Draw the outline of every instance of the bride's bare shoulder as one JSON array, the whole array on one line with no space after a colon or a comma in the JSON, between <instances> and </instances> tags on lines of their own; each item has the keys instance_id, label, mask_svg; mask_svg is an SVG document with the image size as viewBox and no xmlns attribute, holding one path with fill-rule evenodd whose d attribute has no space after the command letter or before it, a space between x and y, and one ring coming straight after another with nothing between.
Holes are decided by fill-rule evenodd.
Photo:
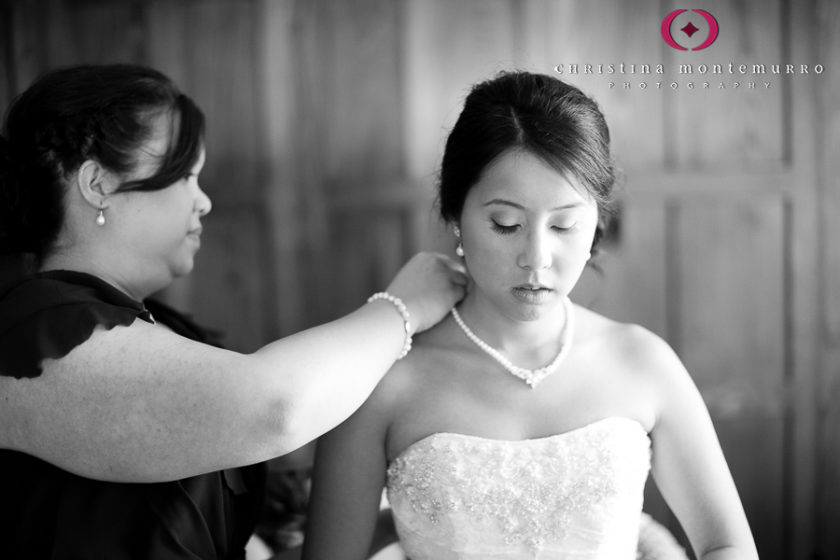
<instances>
[{"instance_id":1,"label":"bride's bare shoulder","mask_svg":"<svg viewBox=\"0 0 840 560\"><path fill-rule=\"evenodd\" d=\"M618 359L631 366L638 366L647 371L673 368L679 361L670 345L660 336L639 324L617 321L585 307L576 305L576 344L585 349Z\"/></svg>"}]
</instances>

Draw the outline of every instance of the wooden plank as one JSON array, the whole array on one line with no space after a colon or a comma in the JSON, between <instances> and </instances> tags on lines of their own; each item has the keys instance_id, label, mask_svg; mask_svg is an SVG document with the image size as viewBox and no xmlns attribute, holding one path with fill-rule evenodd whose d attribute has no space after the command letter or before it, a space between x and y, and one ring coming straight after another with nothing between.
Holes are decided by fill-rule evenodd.
<instances>
[{"instance_id":1,"label":"wooden plank","mask_svg":"<svg viewBox=\"0 0 840 560\"><path fill-rule=\"evenodd\" d=\"M840 206L840 167L837 157L840 152L840 79L836 73L832 73L817 91L822 126L819 129L822 166L821 174L822 190L825 202L824 208L824 223L830 230L826 232L825 259L827 277L825 284L828 290L825 300L825 322L830 344L835 345L840 344L840 287L840 253L837 249L837 236L832 235L831 231L838 231L837 225ZM831 27L840 24L840 6L835 2L819 0L820 41L817 51L824 56L835 56L840 45L840 39L835 32L830 31Z\"/></svg>"},{"instance_id":2,"label":"wooden plank","mask_svg":"<svg viewBox=\"0 0 840 560\"><path fill-rule=\"evenodd\" d=\"M24 90L43 72L49 67L47 62L43 39L46 30L45 19L48 15L44 0L37 2L26 2L22 0L16 0L11 5L11 23L14 33L10 36L12 57L14 61L12 81L18 93Z\"/></svg>"},{"instance_id":3,"label":"wooden plank","mask_svg":"<svg viewBox=\"0 0 840 560\"><path fill-rule=\"evenodd\" d=\"M627 173L628 187L634 195L671 195L677 197L687 195L719 196L724 198L733 194L739 197L750 196L761 196L768 193L779 193L792 194L803 187L797 174L790 168L784 169L779 166L768 165L767 169L755 172L721 171L705 170L701 173L687 170L681 171L677 170L664 172L653 170L642 171L636 170Z\"/></svg>"},{"instance_id":4,"label":"wooden plank","mask_svg":"<svg viewBox=\"0 0 840 560\"><path fill-rule=\"evenodd\" d=\"M408 177L417 180L433 175L438 168L447 131L451 129L463 105L464 98L474 83L491 77L498 71L511 68L515 61L511 2L504 0L465 0L457 2L446 0L407 0L404 4L403 29L405 56L403 67L403 77L405 101L405 158Z\"/></svg>"},{"instance_id":5,"label":"wooden plank","mask_svg":"<svg viewBox=\"0 0 840 560\"><path fill-rule=\"evenodd\" d=\"M787 406L785 390L787 356L784 254L785 216L783 199L769 194L763 198L730 198L725 200L697 197L681 201L675 232L677 236L677 300L679 304L674 324L677 349L700 389L718 428L719 436L750 521L762 558L782 558L786 516L784 498L786 449L784 440Z\"/></svg>"},{"instance_id":6,"label":"wooden plank","mask_svg":"<svg viewBox=\"0 0 840 560\"><path fill-rule=\"evenodd\" d=\"M27 73L17 78L26 85L39 73L49 68L86 63L133 62L141 58L141 51L144 40L143 6L137 2L74 2L70 0L38 0L27 2L18 0L7 4L13 7L14 12L11 16L18 35L15 51L16 59L37 70L35 74Z\"/></svg>"},{"instance_id":7,"label":"wooden plank","mask_svg":"<svg viewBox=\"0 0 840 560\"><path fill-rule=\"evenodd\" d=\"M668 291L666 258L668 241L666 225L667 199L661 195L643 196L628 191L627 196L621 200L617 239L604 244L603 253L594 260L594 264L603 268L602 273L591 272L580 281L584 282L589 278L598 278L602 287L593 305L594 309L616 320L640 324L663 337L668 335L667 317Z\"/></svg>"},{"instance_id":8,"label":"wooden plank","mask_svg":"<svg viewBox=\"0 0 840 560\"><path fill-rule=\"evenodd\" d=\"M835 159L837 151L819 149L828 146L817 138L824 123L831 127L831 119L837 124L836 104L823 106L817 96L825 90L814 80L796 79L791 82L790 110L787 114L791 128L788 150L795 179L790 182L795 186L789 198L790 232L787 248L790 303L790 369L788 381L792 397L792 416L788 430L790 440L786 466L789 482L785 489L789 524L786 536L787 558L819 557L816 536L818 530L828 529L827 534L832 536L840 519L837 485L818 478L818 421L817 390L820 371L820 314L826 302L819 286L826 285L820 273L820 239L825 237L820 211L818 170L821 164ZM837 41L832 37L830 13L823 13L828 5L810 1L802 3L785 3L790 29L790 60L812 63L829 60L837 51ZM824 514L818 510L821 499L835 509L834 516ZM840 556L840 545L823 558ZM839 12L833 5L834 25L840 23ZM822 41L834 41L834 48Z\"/></svg>"},{"instance_id":9,"label":"wooden plank","mask_svg":"<svg viewBox=\"0 0 840 560\"><path fill-rule=\"evenodd\" d=\"M367 251L371 252L371 260L374 264L372 284L368 285L366 292L371 292L384 289L406 260L406 218L403 212L372 216L368 226L372 230L368 244L356 248L357 252ZM363 293L357 302L369 296L369 293Z\"/></svg>"},{"instance_id":10,"label":"wooden plank","mask_svg":"<svg viewBox=\"0 0 840 560\"><path fill-rule=\"evenodd\" d=\"M83 2L68 0L51 2L47 44L52 65L63 65L87 63L139 62L143 57L143 46L145 38L144 5L138 1L106 2Z\"/></svg>"},{"instance_id":11,"label":"wooden plank","mask_svg":"<svg viewBox=\"0 0 840 560\"><path fill-rule=\"evenodd\" d=\"M324 51L324 23L327 16L327 9L323 0L318 1L295 3L294 25L296 30L295 71L297 76L294 85L298 117L295 123L297 128L297 140L294 153L297 167L296 184L300 198L302 243L300 249L299 273L303 275L306 289L302 294L307 312L304 322L307 326L325 320L335 312L330 274L319 267L322 262L332 264L335 250L331 237L334 226L330 221L326 206L325 175L323 165L322 150L329 125L321 116L328 97L323 84L326 55Z\"/></svg>"},{"instance_id":12,"label":"wooden plank","mask_svg":"<svg viewBox=\"0 0 840 560\"><path fill-rule=\"evenodd\" d=\"M195 275L192 304L197 316L207 307L217 309L218 315L215 323L232 330L231 342L237 350L255 349L267 342L263 330L269 311L264 304L265 287L271 282L265 266L265 216L257 159L257 131L259 119L254 84L257 70L254 53L254 1L202 0L188 4L185 15L185 50L187 74L183 86L204 110L208 121L205 137L207 160L202 176L202 186L214 202L215 210L204 221L208 229L237 239L208 238L205 256L214 268Z\"/></svg>"},{"instance_id":13,"label":"wooden plank","mask_svg":"<svg viewBox=\"0 0 840 560\"><path fill-rule=\"evenodd\" d=\"M334 226L333 232L334 238L333 245L334 249L329 266L334 288L342 292L341 297L335 296L330 300L336 307L331 311L336 314L344 314L357 307L373 292L386 289L380 280L377 284L375 247L380 240L376 239L375 232L370 226L374 219L372 212L362 211L335 215L332 219ZM330 298L330 293L324 295Z\"/></svg>"},{"instance_id":14,"label":"wooden plank","mask_svg":"<svg viewBox=\"0 0 840 560\"><path fill-rule=\"evenodd\" d=\"M206 137L208 160L205 175L212 180L205 181L208 194L219 204L229 201L255 200L259 195L256 160L258 150L255 131L261 118L257 111L254 83L256 71L254 60L254 1L203 0L189 5L185 22L190 27L189 40L186 44L189 75L184 84L207 113L210 121Z\"/></svg>"},{"instance_id":15,"label":"wooden plank","mask_svg":"<svg viewBox=\"0 0 840 560\"><path fill-rule=\"evenodd\" d=\"M295 66L294 1L259 0L255 7L257 42L255 92L259 106L258 113L261 117L255 134L258 138L259 161L262 198L265 202L267 255L265 267L270 288L264 294L266 308L271 310L265 322L265 334L270 339L291 334L302 329L306 312L303 297L306 281L298 264L298 254L304 238L301 202L297 177L299 172L294 148L298 142L295 85L296 77Z\"/></svg>"},{"instance_id":16,"label":"wooden plank","mask_svg":"<svg viewBox=\"0 0 840 560\"><path fill-rule=\"evenodd\" d=\"M402 174L401 85L399 81L400 55L398 29L398 4L390 0L367 0L351 3L333 0L325 2L326 16L321 37L324 57L321 87L325 89L325 103L318 115L328 129L324 144L320 146L327 179L332 188L340 190L364 188L371 181L399 178Z\"/></svg>"},{"instance_id":17,"label":"wooden plank","mask_svg":"<svg viewBox=\"0 0 840 560\"><path fill-rule=\"evenodd\" d=\"M16 80L17 71L16 67L18 63L14 52L15 48L16 36L21 31L12 24L17 14L17 6L10 2L0 3L0 111L5 115L12 100L19 92ZM0 255L0 288L11 283L24 274L24 262L21 256L15 255Z\"/></svg>"},{"instance_id":18,"label":"wooden plank","mask_svg":"<svg viewBox=\"0 0 840 560\"><path fill-rule=\"evenodd\" d=\"M257 160L257 124L260 120L253 86L255 79L253 2L204 1L193 0L185 3L154 2L150 7L148 18L149 37L153 37L147 52L150 64L159 68L172 77L201 107L207 118L206 144L207 160L201 179L202 186L213 202L214 208L204 221L205 227L204 243L193 274L171 290L168 296L178 306L192 311L199 320L209 324L225 325L231 332L230 344L235 350L254 349L266 342L263 331L269 310L262 304L264 287L268 282L263 246L265 224Z\"/></svg>"},{"instance_id":19,"label":"wooden plank","mask_svg":"<svg viewBox=\"0 0 840 560\"><path fill-rule=\"evenodd\" d=\"M762 560L776 560L802 558L798 555L787 556L785 550L788 516L783 491L785 483L784 438L785 430L785 419L779 416L767 416L759 414L746 414L739 417L715 415L713 419L718 435L742 502Z\"/></svg>"},{"instance_id":20,"label":"wooden plank","mask_svg":"<svg viewBox=\"0 0 840 560\"><path fill-rule=\"evenodd\" d=\"M187 2L169 2L165 0L154 0L148 3L145 16L147 37L144 52L144 62L149 65L159 70L174 80L180 87L184 87L188 72L187 67L185 39Z\"/></svg>"},{"instance_id":21,"label":"wooden plank","mask_svg":"<svg viewBox=\"0 0 840 560\"><path fill-rule=\"evenodd\" d=\"M372 184L383 184L385 189L398 189L403 171L401 85L399 79L400 49L398 4L387 0L366 0L352 4L336 0L330 0L325 3L325 15L321 44L327 71L322 73L321 87L325 89L324 104L318 114L325 133L320 150L327 196L360 196ZM339 237L351 259L341 259L343 268L335 268L323 278L329 282L325 291L333 295L330 313L349 311L361 305L370 294L384 288L408 256L404 248L403 215L398 209L379 211L360 209L346 218L347 228L342 232L330 232L331 238L326 254L327 262L336 262L335 243ZM340 217L328 200L329 224ZM356 281L348 285L344 280L349 277Z\"/></svg>"},{"instance_id":22,"label":"wooden plank","mask_svg":"<svg viewBox=\"0 0 840 560\"><path fill-rule=\"evenodd\" d=\"M207 117L206 141L208 156L203 175L206 179L203 186L216 205L255 199L259 188L256 160L258 135L254 133L261 119L253 85L255 77L255 43L254 4L252 0L236 2L225 0L191 0L186 2L153 2L149 15L149 35L154 38L148 49L149 64L167 73L197 102Z\"/></svg>"},{"instance_id":23,"label":"wooden plank","mask_svg":"<svg viewBox=\"0 0 840 560\"><path fill-rule=\"evenodd\" d=\"M334 300L337 307L332 312L336 314L344 314L361 305L373 292L383 290L405 261L408 223L402 212L384 211L380 208L337 213L333 215L335 241L329 272L335 283L333 288L343 293Z\"/></svg>"},{"instance_id":24,"label":"wooden plank","mask_svg":"<svg viewBox=\"0 0 840 560\"><path fill-rule=\"evenodd\" d=\"M599 0L583 2L559 2L555 0L540 0L521 4L524 10L523 25L517 35L526 41L523 56L526 67L554 75L577 86L594 97L601 106L611 130L613 152L628 169L660 167L664 164L665 129L662 92L638 89L638 82L656 80L656 74L641 74L646 63L654 73L657 63L662 63L661 42L655 23L662 19L658 2L616 2L612 0ZM623 88L626 81L634 83L631 89ZM562 65L562 75L554 69ZM617 70L609 74L610 64ZM626 73L620 73L623 62Z\"/></svg>"},{"instance_id":25,"label":"wooden plank","mask_svg":"<svg viewBox=\"0 0 840 560\"><path fill-rule=\"evenodd\" d=\"M191 288L191 305L188 309L201 324L222 330L226 347L237 351L252 352L266 342L260 318L264 312L261 296L265 292L264 275L260 264L264 261L265 249L262 242L263 225L256 204L255 207L234 210L224 209L213 210L212 223L208 220L202 236L203 247L196 257L195 268L191 276L196 279Z\"/></svg>"},{"instance_id":26,"label":"wooden plank","mask_svg":"<svg viewBox=\"0 0 840 560\"><path fill-rule=\"evenodd\" d=\"M825 558L840 557L840 534L836 531L840 520L840 408L837 404L840 399L840 240L840 224L840 162L837 157L840 152L840 78L835 71L830 71L816 92L819 123L816 150L819 155L819 199L821 208L820 257L823 273L820 297L821 310L820 317L821 336L820 343L821 378L818 387L819 436L817 491L817 552ZM836 59L840 43L836 28L840 23L840 7L837 2L818 0L815 7L816 53L833 69L837 68Z\"/></svg>"},{"instance_id":27,"label":"wooden plank","mask_svg":"<svg viewBox=\"0 0 840 560\"><path fill-rule=\"evenodd\" d=\"M332 0L325 0L301 9L301 17L305 20L303 46L298 64L304 76L304 89L300 90L306 135L300 144L306 184L301 191L306 198L308 250L314 258L308 285L317 319L334 319L337 313L360 306L369 293L384 287L382 264L389 252L389 242L395 237L397 253L388 257L385 269L396 272L393 263L400 263L407 258L400 221L406 219L401 212L371 215L364 208L350 218L336 214L337 207L330 203L331 197L362 198L371 184L397 189L402 183L403 170L401 86L399 72L400 40L398 29L398 4L385 0L370 0L353 4ZM398 232L385 235L377 232L381 227ZM370 251L385 251L382 255L363 255ZM345 261L348 254L357 257L355 262ZM352 225L338 231L338 223Z\"/></svg>"},{"instance_id":28,"label":"wooden plank","mask_svg":"<svg viewBox=\"0 0 840 560\"><path fill-rule=\"evenodd\" d=\"M743 63L751 68L753 64L776 64L788 62L782 49L788 29L782 17L781 0L762 2L728 2L724 0L707 0L702 7L714 16L723 30L713 45L701 51L681 51L669 49L668 65L672 73L670 77L680 85L680 91L672 92L673 110L667 122L673 127L673 151L669 155L678 168L701 169L760 169L769 162L780 162L786 159L784 139L791 132L785 128L784 105L790 83L789 77L733 74L697 74L701 65L720 64L726 73L730 62L737 66ZM708 25L700 15L690 10L677 16L672 25L672 30L678 30L690 22L700 29L691 40L698 41L705 36ZM710 89L699 88L687 90L689 81L710 83ZM678 74L679 65L692 65L694 74ZM683 8L682 4L675 1L669 2L671 9ZM756 89L749 89L748 82L758 82ZM771 82L771 88L765 89L762 82ZM727 84L726 90L719 89L719 83ZM734 89L733 82L739 82L741 87ZM682 35L682 39L688 44L689 39ZM676 37L682 31L674 31Z\"/></svg>"},{"instance_id":29,"label":"wooden plank","mask_svg":"<svg viewBox=\"0 0 840 560\"><path fill-rule=\"evenodd\" d=\"M784 205L780 197L769 195L762 199L732 199L724 201L698 197L682 201L677 225L678 249L679 296L682 303L677 326L681 353L686 362L696 370L698 383L712 401L709 406L725 416L755 411L776 414L781 408L780 392L784 385L784 260Z\"/></svg>"},{"instance_id":30,"label":"wooden plank","mask_svg":"<svg viewBox=\"0 0 840 560\"><path fill-rule=\"evenodd\" d=\"M15 69L16 63L14 52L15 35L20 32L13 25L13 19L16 10L14 4L10 2L1 2L0 7L0 107L4 115L13 98L18 92L18 85L15 81Z\"/></svg>"},{"instance_id":31,"label":"wooden plank","mask_svg":"<svg viewBox=\"0 0 840 560\"><path fill-rule=\"evenodd\" d=\"M12 24L14 6L10 3L0 3L0 107L4 116L12 100L17 93L17 86L14 81L15 71L15 59L13 55L15 29ZM24 273L22 259L16 255L0 255L0 291L3 286L13 282Z\"/></svg>"}]
</instances>

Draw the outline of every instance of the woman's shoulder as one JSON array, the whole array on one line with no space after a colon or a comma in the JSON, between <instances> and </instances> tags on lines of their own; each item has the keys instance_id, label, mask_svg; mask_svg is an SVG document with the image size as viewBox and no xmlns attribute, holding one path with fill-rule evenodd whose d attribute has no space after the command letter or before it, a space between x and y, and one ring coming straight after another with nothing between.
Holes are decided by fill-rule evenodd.
<instances>
[{"instance_id":1,"label":"woman's shoulder","mask_svg":"<svg viewBox=\"0 0 840 560\"><path fill-rule=\"evenodd\" d=\"M612 319L590 309L576 305L577 341L583 349L605 357L610 357L619 361L632 370L654 374L669 371L676 367L682 368L681 362L668 342L660 336L642 325Z\"/></svg>"},{"instance_id":2,"label":"woman's shoulder","mask_svg":"<svg viewBox=\"0 0 840 560\"><path fill-rule=\"evenodd\" d=\"M37 377L41 372L41 361L48 358L59 359L89 339L96 328L110 329L119 325L130 325L138 318L151 322L151 317L144 306L98 278L88 274L70 271L50 271L27 276L6 289L0 298L0 373L17 377Z\"/></svg>"}]
</instances>

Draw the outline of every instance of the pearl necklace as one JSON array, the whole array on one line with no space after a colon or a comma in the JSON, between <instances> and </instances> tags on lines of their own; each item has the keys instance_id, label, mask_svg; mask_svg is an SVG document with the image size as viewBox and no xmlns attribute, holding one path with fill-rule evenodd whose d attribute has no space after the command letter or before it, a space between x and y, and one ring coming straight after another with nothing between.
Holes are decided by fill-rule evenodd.
<instances>
[{"instance_id":1,"label":"pearl necklace","mask_svg":"<svg viewBox=\"0 0 840 560\"><path fill-rule=\"evenodd\" d=\"M464 322L457 310L453 308L451 313L456 322L470 340L475 343L478 347L493 358L511 374L521 379L533 389L537 384L555 371L568 354L574 325L573 307L571 302L567 296L563 301L566 320L562 335L561 348L556 357L546 366L542 368L531 370L514 365L497 350L478 337Z\"/></svg>"}]
</instances>

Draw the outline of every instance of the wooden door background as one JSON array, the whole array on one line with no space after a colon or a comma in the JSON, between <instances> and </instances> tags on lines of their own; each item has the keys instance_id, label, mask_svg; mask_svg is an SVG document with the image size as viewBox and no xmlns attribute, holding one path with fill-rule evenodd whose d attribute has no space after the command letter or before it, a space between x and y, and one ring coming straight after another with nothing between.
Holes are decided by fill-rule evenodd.
<instances>
[{"instance_id":1,"label":"wooden door background","mask_svg":"<svg viewBox=\"0 0 840 560\"><path fill-rule=\"evenodd\" d=\"M563 76L594 96L605 110L614 138L614 150L626 174L619 225L601 261L602 273L588 271L574 297L616 318L643 324L666 338L682 357L707 400L764 559L840 558L840 345L840 64L840 3L832 0L698 0L685 7L672 0L625 2L606 0L180 0L7 0L0 3L0 102L4 107L43 70L71 63L127 61L152 65L169 74L198 101L208 116L208 161L201 181L214 202L195 272L164 295L202 321L225 329L229 346L244 351L351 310L384 284L410 254L419 249L451 250L453 244L433 212L435 174L444 140L469 85L502 69L523 68L551 74L562 63ZM683 52L667 47L659 32L665 14L682 7L710 11L720 24L720 36L708 50ZM809 74L755 75L737 73L740 64L808 64ZM678 530L661 500L651 491L646 508ZM584 73L583 65L627 64L626 73ZM736 64L735 74L699 74L699 64ZM664 74L630 73L629 64L663 65ZM677 24L690 20L703 31L703 20L687 12ZM680 74L679 64L693 64L695 75ZM14 261L4 258L4 272L17 270Z\"/></svg>"}]
</instances>

